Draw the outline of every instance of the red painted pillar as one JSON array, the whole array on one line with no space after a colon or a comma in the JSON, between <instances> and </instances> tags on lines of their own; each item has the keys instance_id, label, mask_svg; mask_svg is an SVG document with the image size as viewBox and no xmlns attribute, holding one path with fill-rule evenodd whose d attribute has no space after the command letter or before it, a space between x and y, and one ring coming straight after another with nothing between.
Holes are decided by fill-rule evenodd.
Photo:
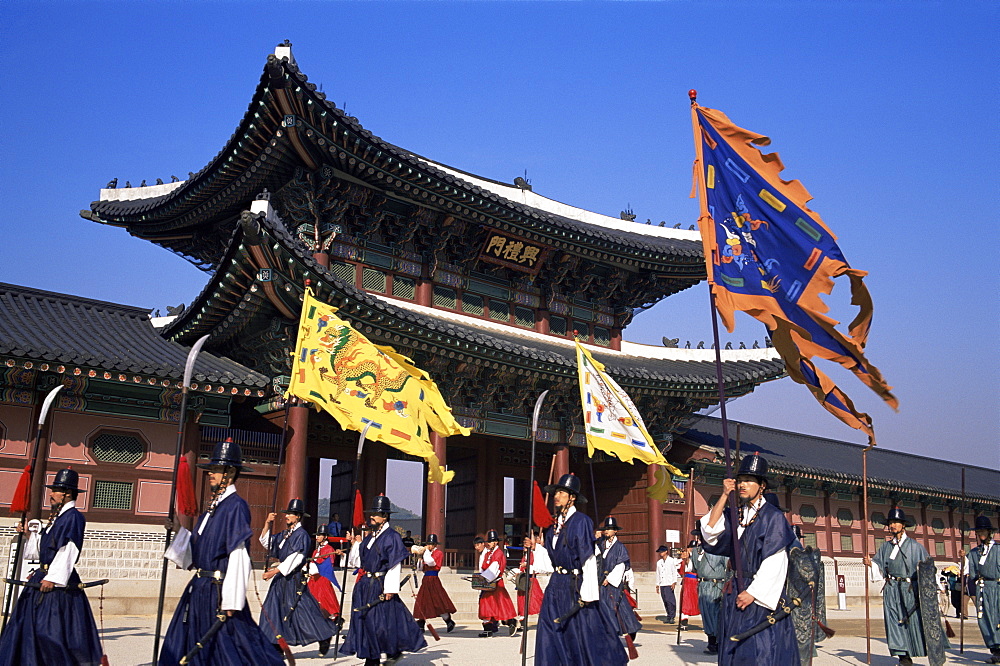
<instances>
[{"instance_id":1,"label":"red painted pillar","mask_svg":"<svg viewBox=\"0 0 1000 666\"><path fill-rule=\"evenodd\" d=\"M288 406L288 441L286 445L285 456L281 472L278 510L286 508L290 500L294 498L305 499L305 485L307 470L307 444L309 413L309 408L301 402Z\"/></svg>"},{"instance_id":2,"label":"red painted pillar","mask_svg":"<svg viewBox=\"0 0 1000 666\"><path fill-rule=\"evenodd\" d=\"M546 334L550 333L549 311L543 308L538 310L534 330L539 333Z\"/></svg>"},{"instance_id":3,"label":"red painted pillar","mask_svg":"<svg viewBox=\"0 0 1000 666\"><path fill-rule=\"evenodd\" d=\"M443 542L445 535L445 488L443 484L437 483L426 483L426 509L425 534L436 534ZM440 465L445 466L447 462L447 438L432 431L430 435L431 442Z\"/></svg>"},{"instance_id":4,"label":"red painted pillar","mask_svg":"<svg viewBox=\"0 0 1000 666\"><path fill-rule=\"evenodd\" d=\"M330 264L330 258L328 253L324 252L313 252L313 259L318 263L325 268L329 268Z\"/></svg>"},{"instance_id":5,"label":"red painted pillar","mask_svg":"<svg viewBox=\"0 0 1000 666\"><path fill-rule=\"evenodd\" d=\"M562 476L569 473L569 451L567 445L556 445L555 450L555 463L554 468L553 483L557 483Z\"/></svg>"},{"instance_id":6,"label":"red painted pillar","mask_svg":"<svg viewBox=\"0 0 1000 666\"><path fill-rule=\"evenodd\" d=\"M647 496L647 503L649 518L649 541L648 545L649 555L650 570L655 570L656 561L658 557L656 550L663 541L665 532L664 527L662 503ZM646 479L648 488L655 484L655 476L657 465L651 464L647 466Z\"/></svg>"},{"instance_id":7,"label":"red painted pillar","mask_svg":"<svg viewBox=\"0 0 1000 666\"><path fill-rule=\"evenodd\" d=\"M415 299L417 304L428 307L433 307L433 285L429 276L423 273L417 282L415 290Z\"/></svg>"}]
</instances>

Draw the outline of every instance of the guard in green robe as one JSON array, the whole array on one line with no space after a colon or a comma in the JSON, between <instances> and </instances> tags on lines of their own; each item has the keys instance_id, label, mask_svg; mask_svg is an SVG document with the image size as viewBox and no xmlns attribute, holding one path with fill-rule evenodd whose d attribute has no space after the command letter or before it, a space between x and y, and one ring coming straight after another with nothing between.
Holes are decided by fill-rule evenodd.
<instances>
[{"instance_id":1,"label":"guard in green robe","mask_svg":"<svg viewBox=\"0 0 1000 666\"><path fill-rule=\"evenodd\" d=\"M989 663L1000 664L1000 546L993 540L994 528L988 516L978 516L975 522L975 533L979 544L968 553L967 561L969 575L974 584L974 599L979 628L982 634L985 645L989 648L992 656Z\"/></svg>"},{"instance_id":2,"label":"guard in green robe","mask_svg":"<svg viewBox=\"0 0 1000 666\"><path fill-rule=\"evenodd\" d=\"M886 635L890 654L899 658L899 664L907 666L913 663L912 658L927 655L917 595L917 564L930 557L926 549L906 534L905 527L913 525L900 508L892 508L885 522L892 537L882 545L874 558L864 557L865 566L869 566L872 580L884 579L883 596L883 611Z\"/></svg>"},{"instance_id":3,"label":"guard in green robe","mask_svg":"<svg viewBox=\"0 0 1000 666\"><path fill-rule=\"evenodd\" d=\"M699 528L691 532L698 541L699 545L690 549L690 565L698 578L698 598L704 630L708 639L708 644L704 652L708 654L718 654L718 640L717 636L718 622L718 617L722 596L723 587L729 576L728 563L730 559L724 556L707 553L700 544L701 533Z\"/></svg>"}]
</instances>

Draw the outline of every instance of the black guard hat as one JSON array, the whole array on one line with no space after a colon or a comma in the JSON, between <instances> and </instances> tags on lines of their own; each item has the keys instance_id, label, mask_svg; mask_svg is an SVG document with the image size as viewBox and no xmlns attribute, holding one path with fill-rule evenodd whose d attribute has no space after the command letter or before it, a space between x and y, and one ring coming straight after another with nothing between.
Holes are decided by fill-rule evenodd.
<instances>
[{"instance_id":1,"label":"black guard hat","mask_svg":"<svg viewBox=\"0 0 1000 666\"><path fill-rule=\"evenodd\" d=\"M485 538L486 543L494 542L498 542L501 540L498 532L494 529L489 529Z\"/></svg>"},{"instance_id":2,"label":"black guard hat","mask_svg":"<svg viewBox=\"0 0 1000 666\"><path fill-rule=\"evenodd\" d=\"M976 517L975 521L974 530L987 530L991 532L996 531L988 516L982 515Z\"/></svg>"},{"instance_id":3,"label":"black guard hat","mask_svg":"<svg viewBox=\"0 0 1000 666\"><path fill-rule=\"evenodd\" d=\"M233 467L242 472L248 472L252 470L242 465L242 453L240 445L232 440L231 436L225 440L216 443L211 457L208 463L198 463L198 467L204 469L209 469L220 466L225 467Z\"/></svg>"},{"instance_id":4,"label":"black guard hat","mask_svg":"<svg viewBox=\"0 0 1000 666\"><path fill-rule=\"evenodd\" d=\"M70 490L78 493L87 492L78 488L78 483L79 476L76 471L70 468L65 468L58 470L52 483L45 486L51 490L64 491Z\"/></svg>"},{"instance_id":5,"label":"black guard hat","mask_svg":"<svg viewBox=\"0 0 1000 666\"><path fill-rule=\"evenodd\" d=\"M545 493L550 494L554 493L559 490L563 490L568 492L576 498L576 502L583 504L588 500L580 493L581 485L580 479L572 473L562 475L557 484L547 485L544 490Z\"/></svg>"},{"instance_id":6,"label":"black guard hat","mask_svg":"<svg viewBox=\"0 0 1000 666\"><path fill-rule=\"evenodd\" d=\"M738 477L744 475L757 477L763 484L771 486L768 476L768 464L766 459L754 452L754 454L744 457L741 461L739 469L736 475Z\"/></svg>"},{"instance_id":7,"label":"black guard hat","mask_svg":"<svg viewBox=\"0 0 1000 666\"><path fill-rule=\"evenodd\" d=\"M427 535L424 545L429 544L437 545L439 542L437 534L432 533Z\"/></svg>"},{"instance_id":8,"label":"black guard hat","mask_svg":"<svg viewBox=\"0 0 1000 666\"><path fill-rule=\"evenodd\" d=\"M600 529L605 530L612 530L619 531L621 528L613 516L608 516L605 520Z\"/></svg>"},{"instance_id":9,"label":"black guard hat","mask_svg":"<svg viewBox=\"0 0 1000 666\"><path fill-rule=\"evenodd\" d=\"M295 498L289 501L288 508L281 513L295 514L306 517L310 517L310 514L305 512L303 499Z\"/></svg>"},{"instance_id":10,"label":"black guard hat","mask_svg":"<svg viewBox=\"0 0 1000 666\"><path fill-rule=\"evenodd\" d=\"M329 531L328 526L325 524L319 524L314 532L314 536L329 536Z\"/></svg>"},{"instance_id":11,"label":"black guard hat","mask_svg":"<svg viewBox=\"0 0 1000 666\"><path fill-rule=\"evenodd\" d=\"M902 509L898 507L893 507L889 512L884 522L885 526L892 522L901 522L907 527L912 526L916 523L913 520L906 516Z\"/></svg>"},{"instance_id":12,"label":"black guard hat","mask_svg":"<svg viewBox=\"0 0 1000 666\"><path fill-rule=\"evenodd\" d=\"M372 513L389 514L393 513L391 509L391 503L388 497L383 494L381 494L372 499L372 508L365 513Z\"/></svg>"}]
</instances>

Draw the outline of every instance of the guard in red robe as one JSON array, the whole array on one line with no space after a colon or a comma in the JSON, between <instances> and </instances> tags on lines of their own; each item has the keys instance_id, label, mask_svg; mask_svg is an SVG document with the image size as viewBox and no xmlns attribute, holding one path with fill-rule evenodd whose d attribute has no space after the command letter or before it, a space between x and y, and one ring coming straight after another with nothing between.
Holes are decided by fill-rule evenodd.
<instances>
[{"instance_id":1,"label":"guard in red robe","mask_svg":"<svg viewBox=\"0 0 1000 666\"><path fill-rule=\"evenodd\" d=\"M503 574L506 569L506 557L499 545L500 538L497 531L492 529L487 532L486 546L481 554L479 564L480 573L488 582L497 581L496 589L480 591L479 614L484 629L478 637L490 637L498 631L501 622L508 627L509 635L513 635L517 629L516 613L512 600L504 585Z\"/></svg>"},{"instance_id":2,"label":"guard in red robe","mask_svg":"<svg viewBox=\"0 0 1000 666\"><path fill-rule=\"evenodd\" d=\"M338 618L340 612L340 607L333 584L334 579L333 574L334 561L339 554L327 540L328 534L328 526L322 523L317 529L315 534L316 546L310 558L309 569L309 577L307 581L309 592L315 597L321 608L328 617Z\"/></svg>"},{"instance_id":3,"label":"guard in red robe","mask_svg":"<svg viewBox=\"0 0 1000 666\"><path fill-rule=\"evenodd\" d=\"M517 611L521 619L521 627L525 625L528 615L537 615L541 608L544 597L542 586L537 578L539 574L551 574L553 570L548 554L544 547L535 548L541 541L541 534L530 534L524 538L524 558L520 564L518 581L526 580L527 565L530 561L531 569L530 573L531 583L530 600L527 606L527 613L525 606L525 592L521 583L517 584Z\"/></svg>"},{"instance_id":4,"label":"guard in red robe","mask_svg":"<svg viewBox=\"0 0 1000 666\"><path fill-rule=\"evenodd\" d=\"M682 560L679 572L682 578L681 607L681 622L685 629L688 621L684 618L700 615L698 595L698 576L691 563L690 556L691 550L700 544L696 541L691 541L682 555Z\"/></svg>"},{"instance_id":5,"label":"guard in red robe","mask_svg":"<svg viewBox=\"0 0 1000 666\"><path fill-rule=\"evenodd\" d=\"M427 620L439 616L445 621L447 632L451 632L455 628L455 623L451 618L451 614L457 612L455 607L440 581L439 575L444 559L444 553L439 547L439 541L436 534L429 534L424 547L414 546L410 551L420 556L419 567L424 574L414 606L413 615L422 630Z\"/></svg>"}]
</instances>

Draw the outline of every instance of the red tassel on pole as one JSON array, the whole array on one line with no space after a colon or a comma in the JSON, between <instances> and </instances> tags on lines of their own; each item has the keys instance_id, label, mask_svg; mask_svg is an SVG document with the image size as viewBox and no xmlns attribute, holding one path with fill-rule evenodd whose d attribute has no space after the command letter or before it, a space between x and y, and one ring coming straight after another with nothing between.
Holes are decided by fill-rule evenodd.
<instances>
[{"instance_id":1,"label":"red tassel on pole","mask_svg":"<svg viewBox=\"0 0 1000 666\"><path fill-rule=\"evenodd\" d=\"M535 524L544 529L552 525L554 522L546 507L545 500L542 494L539 484L535 480L533 490L534 494L533 507L533 520Z\"/></svg>"},{"instance_id":2,"label":"red tassel on pole","mask_svg":"<svg viewBox=\"0 0 1000 666\"><path fill-rule=\"evenodd\" d=\"M195 495L190 467L185 456L181 456L178 467L178 475L176 491L176 507L178 512L184 515L193 517L198 513L197 501Z\"/></svg>"},{"instance_id":3,"label":"red tassel on pole","mask_svg":"<svg viewBox=\"0 0 1000 666\"><path fill-rule=\"evenodd\" d=\"M27 513L30 503L31 471L31 464L25 466L13 495L10 506L10 514Z\"/></svg>"},{"instance_id":4,"label":"red tassel on pole","mask_svg":"<svg viewBox=\"0 0 1000 666\"><path fill-rule=\"evenodd\" d=\"M364 524L365 520L364 521L363 503L360 490L356 489L355 494L353 512L353 527Z\"/></svg>"}]
</instances>

